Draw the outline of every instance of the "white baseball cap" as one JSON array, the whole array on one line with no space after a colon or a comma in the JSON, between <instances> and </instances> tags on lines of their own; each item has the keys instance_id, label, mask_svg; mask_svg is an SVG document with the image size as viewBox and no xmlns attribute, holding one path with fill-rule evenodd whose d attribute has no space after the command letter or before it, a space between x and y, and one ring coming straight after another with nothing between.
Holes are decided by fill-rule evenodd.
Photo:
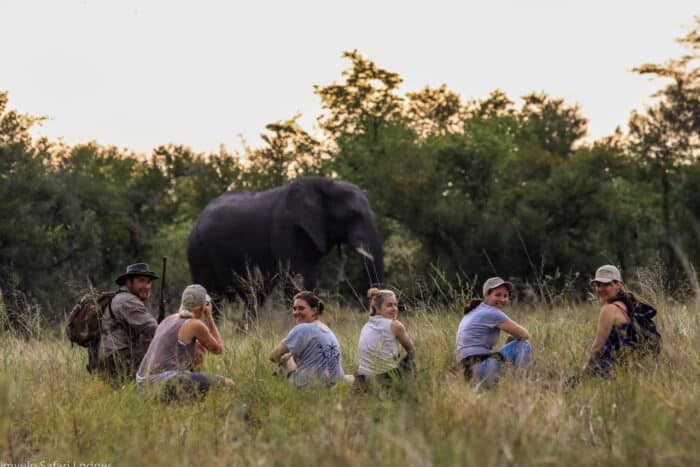
<instances>
[{"instance_id":1,"label":"white baseball cap","mask_svg":"<svg viewBox=\"0 0 700 467\"><path fill-rule=\"evenodd\" d=\"M618 268L612 265L603 265L597 269L595 276L596 277L589 282L594 283L609 283L615 281L622 282L620 271L619 272Z\"/></svg>"},{"instance_id":2,"label":"white baseball cap","mask_svg":"<svg viewBox=\"0 0 700 467\"><path fill-rule=\"evenodd\" d=\"M500 277L491 277L484 282L482 290L484 298L492 290L501 286L505 286L510 292L513 288L513 284L510 282L504 280Z\"/></svg>"}]
</instances>

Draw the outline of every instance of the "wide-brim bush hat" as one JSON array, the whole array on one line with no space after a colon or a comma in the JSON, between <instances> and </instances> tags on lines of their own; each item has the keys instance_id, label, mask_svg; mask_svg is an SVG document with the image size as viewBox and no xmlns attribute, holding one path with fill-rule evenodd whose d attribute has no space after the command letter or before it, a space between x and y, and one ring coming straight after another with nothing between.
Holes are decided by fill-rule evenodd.
<instances>
[{"instance_id":1,"label":"wide-brim bush hat","mask_svg":"<svg viewBox=\"0 0 700 467\"><path fill-rule=\"evenodd\" d=\"M485 281L482 288L483 296L485 297L492 290L499 287L504 286L511 292L513 288L513 283L506 281L500 277L491 277Z\"/></svg>"},{"instance_id":2,"label":"wide-brim bush hat","mask_svg":"<svg viewBox=\"0 0 700 467\"><path fill-rule=\"evenodd\" d=\"M603 265L597 269L595 276L590 282L594 284L597 283L609 283L615 281L622 282L621 276L620 272L618 268L612 265Z\"/></svg>"},{"instance_id":3,"label":"wide-brim bush hat","mask_svg":"<svg viewBox=\"0 0 700 467\"><path fill-rule=\"evenodd\" d=\"M127 266L126 272L118 277L115 281L117 285L121 286L125 284L126 280L130 278L139 276L148 277L153 280L160 279L155 273L151 271L147 263L136 263Z\"/></svg>"}]
</instances>

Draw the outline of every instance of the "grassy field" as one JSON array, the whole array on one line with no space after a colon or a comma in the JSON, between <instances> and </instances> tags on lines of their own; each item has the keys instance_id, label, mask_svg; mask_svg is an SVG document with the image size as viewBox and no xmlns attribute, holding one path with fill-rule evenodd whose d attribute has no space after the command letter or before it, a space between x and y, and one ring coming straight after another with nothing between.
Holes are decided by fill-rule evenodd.
<instances>
[{"instance_id":1,"label":"grassy field","mask_svg":"<svg viewBox=\"0 0 700 467\"><path fill-rule=\"evenodd\" d=\"M678 305L661 305L657 321L665 340L663 354L657 362L620 371L613 381L590 380L573 389L563 389L562 380L585 362L595 329L597 307L590 305L546 310L514 306L507 311L530 330L536 362L527 376L506 375L494 389L483 390L466 383L453 364L454 337L461 315L460 309L411 309L401 318L415 342L420 370L416 383L403 389L357 395L349 385L296 391L274 373L274 366L266 359L270 350L294 324L289 314L268 311L250 333L242 337L224 322L225 355L207 360L207 369L232 377L237 385L231 392L213 392L205 401L170 406L141 396L132 383L116 391L84 371L85 351L71 346L55 331L28 342L0 335L0 464L98 463L116 465L399 465L403 466L456 465L492 466L501 465L700 465L700 402L698 336L700 309ZM357 342L366 314L330 306L324 318L339 337L346 374L357 370Z\"/></svg>"}]
</instances>

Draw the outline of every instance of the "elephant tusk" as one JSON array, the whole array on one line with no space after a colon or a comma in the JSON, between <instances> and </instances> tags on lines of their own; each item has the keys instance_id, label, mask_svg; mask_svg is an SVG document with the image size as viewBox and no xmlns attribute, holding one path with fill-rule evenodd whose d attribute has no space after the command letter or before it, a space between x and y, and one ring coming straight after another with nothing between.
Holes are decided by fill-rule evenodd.
<instances>
[{"instance_id":1,"label":"elephant tusk","mask_svg":"<svg viewBox=\"0 0 700 467\"><path fill-rule=\"evenodd\" d=\"M371 261L374 261L373 255L371 254L361 246L357 246L359 247L355 247L355 249L358 253Z\"/></svg>"}]
</instances>

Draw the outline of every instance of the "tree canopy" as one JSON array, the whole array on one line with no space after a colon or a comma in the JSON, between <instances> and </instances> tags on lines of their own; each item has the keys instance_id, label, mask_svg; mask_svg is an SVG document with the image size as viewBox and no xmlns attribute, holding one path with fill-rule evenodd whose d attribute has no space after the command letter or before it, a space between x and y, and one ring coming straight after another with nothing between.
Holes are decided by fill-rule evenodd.
<instances>
[{"instance_id":1,"label":"tree canopy","mask_svg":"<svg viewBox=\"0 0 700 467\"><path fill-rule=\"evenodd\" d=\"M155 262L164 254L174 259L172 279L175 288L190 280L184 253L189 228L205 205L223 191L234 189L264 190L303 175L321 175L349 180L367 191L385 241L387 284L411 295L436 292L435 277L450 285L498 274L516 280L546 300L545 286L583 288L588 274L602 263L614 263L628 270L662 261L672 274L698 289L694 266L700 259L700 166L697 161L700 147L700 17L692 30L679 40L690 52L663 64L642 64L634 71L664 80L652 105L631 113L628 129L594 142L584 142L588 123L578 107L539 91L520 97L520 105L498 89L481 99L467 101L444 85L400 94L401 77L353 51L342 54L350 62L339 82L313 86L324 110L318 121L322 136L314 136L298 124L298 115L266 125L261 147L245 149L243 153L196 153L186 146L162 145L146 156L91 143L71 147L44 139L32 140L29 130L42 119L10 111L8 91L0 92L0 184L2 219L0 226L0 284L6 304L38 303L58 317L88 284L105 289L126 264L139 260ZM321 278L322 287L336 287L334 273ZM361 280L360 264L349 271L350 280Z\"/></svg>"}]
</instances>

